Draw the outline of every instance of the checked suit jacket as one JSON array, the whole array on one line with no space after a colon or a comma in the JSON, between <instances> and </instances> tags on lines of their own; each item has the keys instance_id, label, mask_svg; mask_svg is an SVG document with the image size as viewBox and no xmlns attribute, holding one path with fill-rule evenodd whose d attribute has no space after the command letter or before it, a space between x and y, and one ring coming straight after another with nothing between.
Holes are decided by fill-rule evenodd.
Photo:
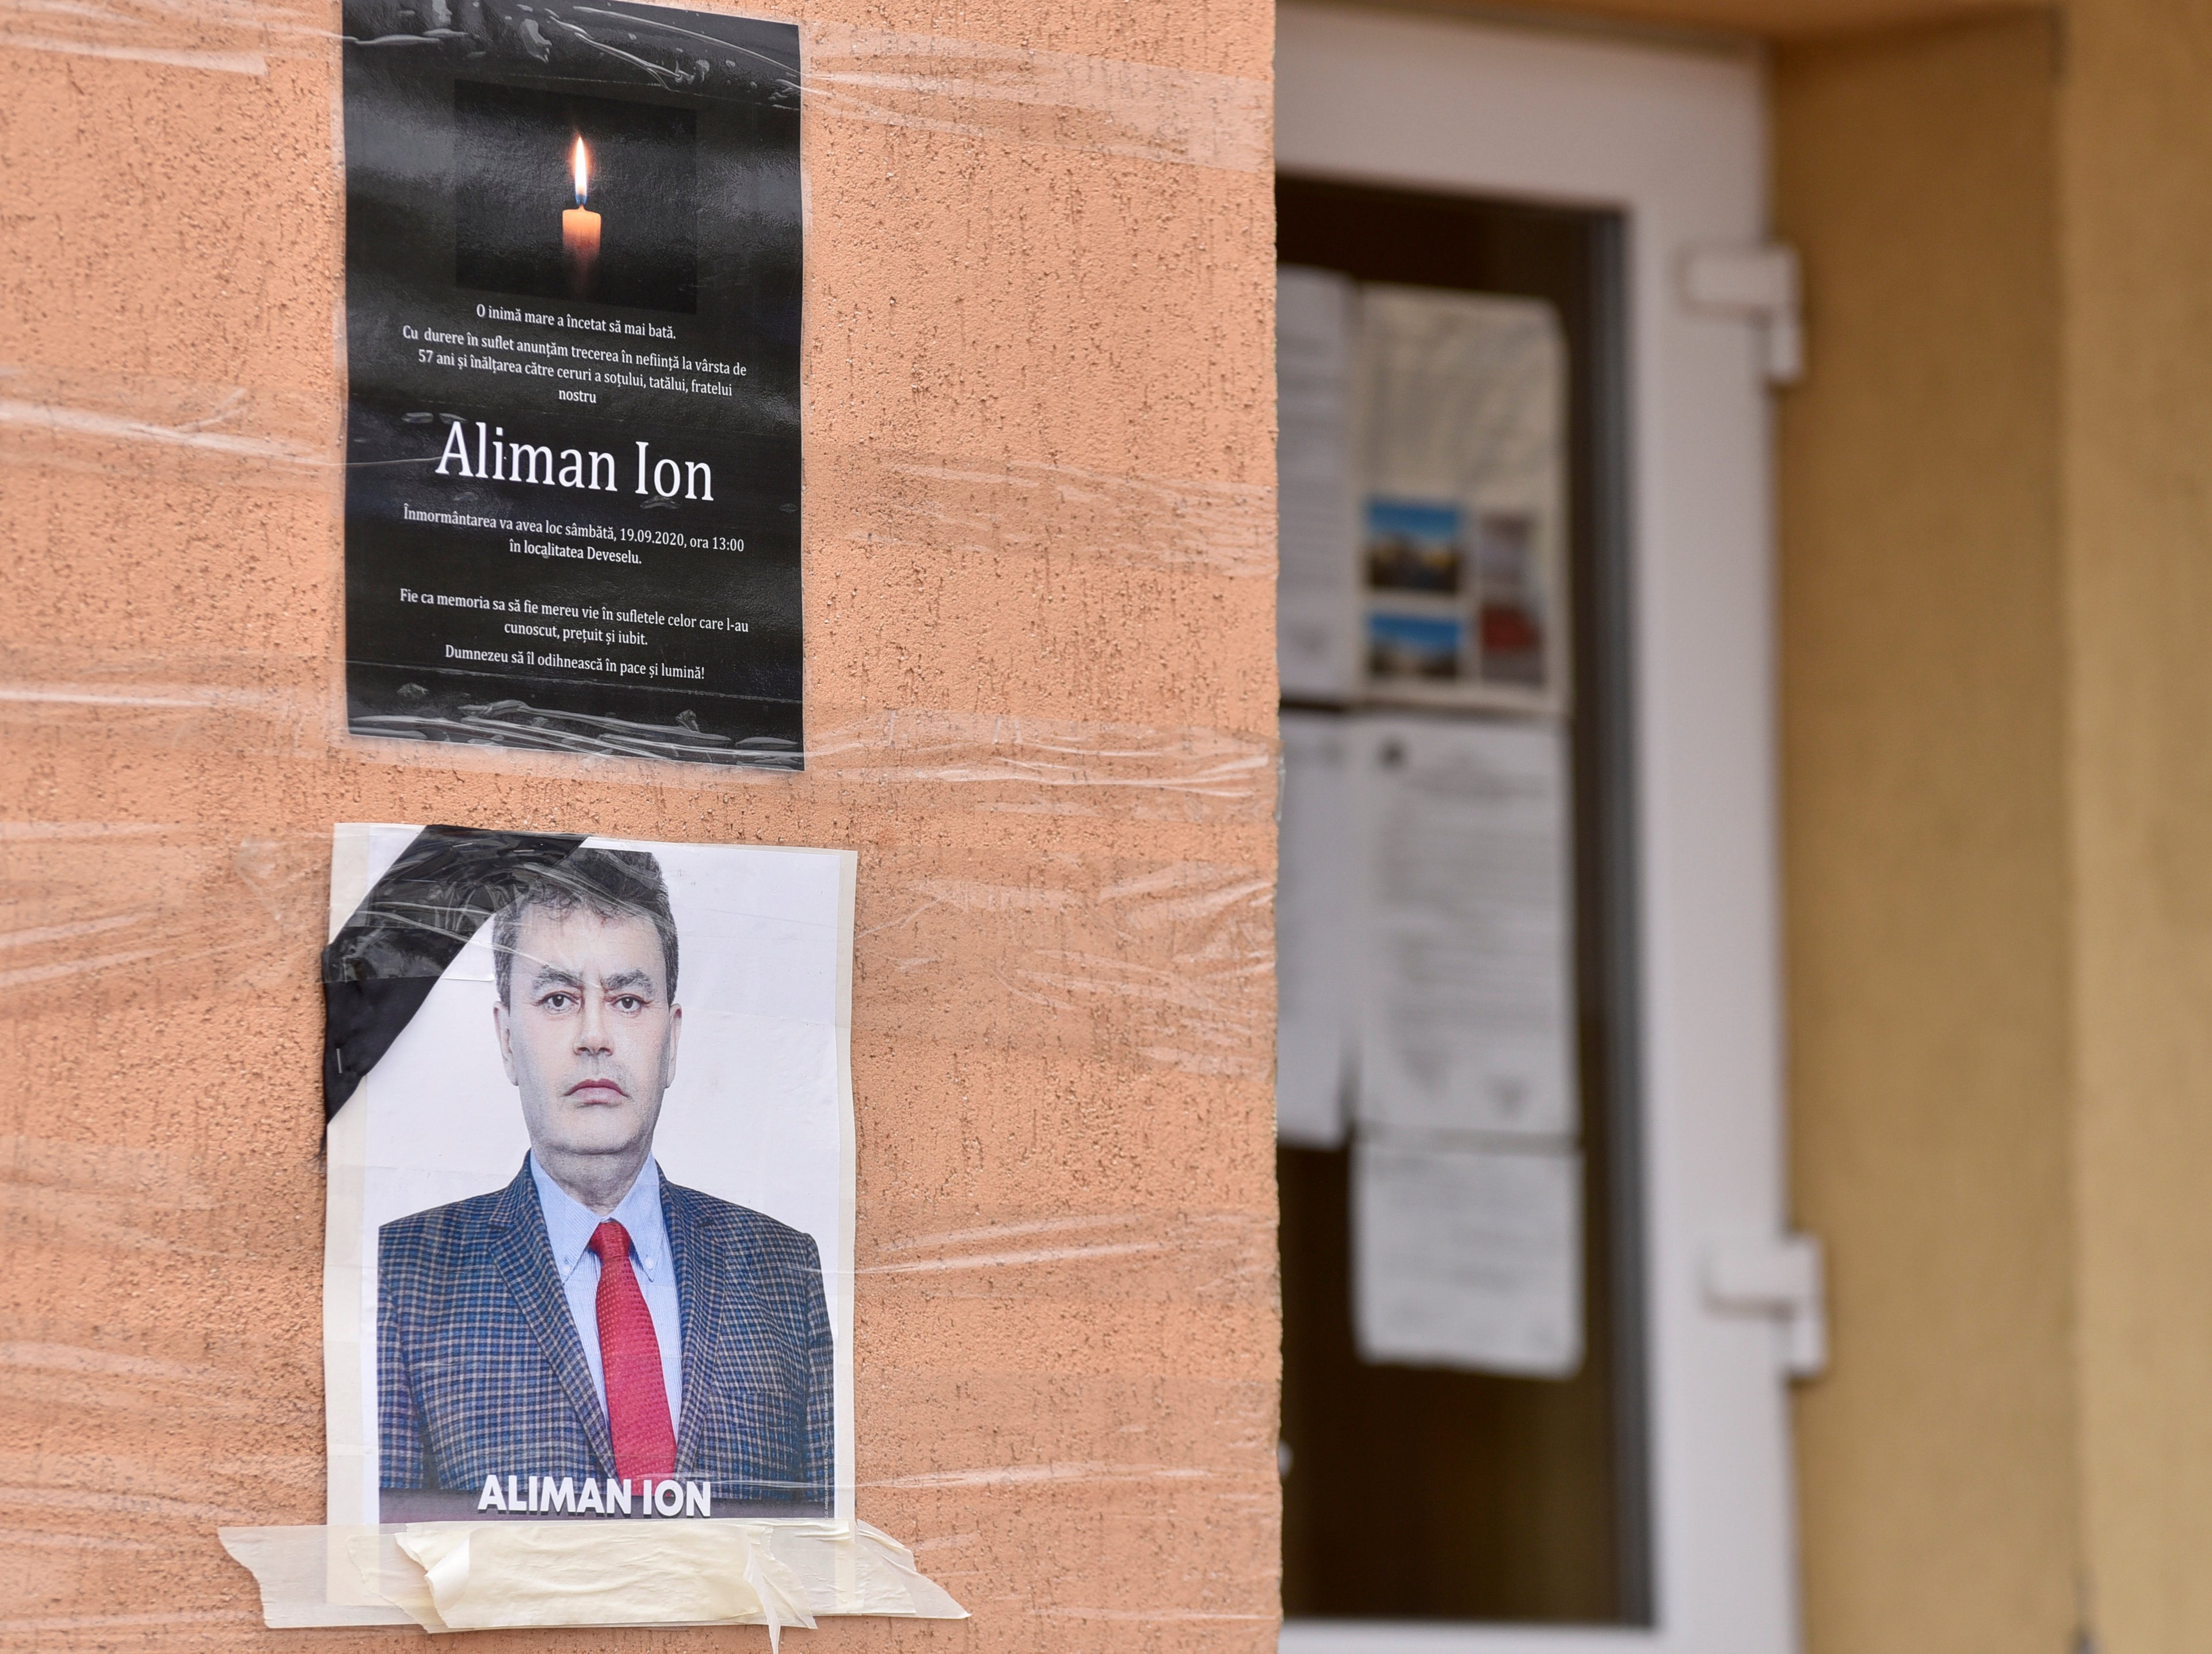
<instances>
[{"instance_id":1,"label":"checked suit jacket","mask_svg":"<svg viewBox=\"0 0 2212 1654\"><path fill-rule=\"evenodd\" d=\"M528 1160L506 1189L394 1220L380 1229L378 1367L381 1487L477 1492L487 1475L615 1476L611 1433L556 1266ZM677 1284L682 1336L677 1475L712 1481L714 1498L828 1507L833 1474L833 1347L817 1247L811 1237L750 1209L678 1185L661 1176L661 1197Z\"/></svg>"}]
</instances>

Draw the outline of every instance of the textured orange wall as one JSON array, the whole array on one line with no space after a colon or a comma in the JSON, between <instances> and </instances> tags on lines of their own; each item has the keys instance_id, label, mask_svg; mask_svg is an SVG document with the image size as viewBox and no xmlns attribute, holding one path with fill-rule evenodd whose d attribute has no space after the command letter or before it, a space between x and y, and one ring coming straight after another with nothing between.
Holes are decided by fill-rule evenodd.
<instances>
[{"instance_id":1,"label":"textured orange wall","mask_svg":"<svg viewBox=\"0 0 2212 1654\"><path fill-rule=\"evenodd\" d=\"M340 182L334 157L335 8L7 15L0 26L0 1184L10 1235L0 1275L0 1522L10 1551L0 1644L40 1650L386 1646L394 1633L260 1632L250 1579L217 1550L216 1525L321 1519L318 949L333 820L443 821L689 839L853 845L860 852L854 1043L859 1145L860 1513L898 1535L976 1616L966 1624L828 1623L805 1646L1031 1650L1271 1646L1277 1591L1272 1059L1273 407L1267 5L1004 3L807 7L818 56L872 76L810 105L806 443L807 773L749 778L353 742L340 729ZM529 1638L592 1648L761 1645L750 1630Z\"/></svg>"}]
</instances>

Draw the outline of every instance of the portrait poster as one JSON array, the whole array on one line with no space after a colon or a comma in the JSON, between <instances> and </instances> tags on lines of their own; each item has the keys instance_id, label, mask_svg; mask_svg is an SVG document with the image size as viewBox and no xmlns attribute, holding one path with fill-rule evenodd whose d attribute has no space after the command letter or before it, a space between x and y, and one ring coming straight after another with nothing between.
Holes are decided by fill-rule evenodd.
<instances>
[{"instance_id":1,"label":"portrait poster","mask_svg":"<svg viewBox=\"0 0 2212 1654\"><path fill-rule=\"evenodd\" d=\"M799 365L803 247L799 35L792 24L611 0L343 0L343 130L346 201L345 656L349 727L358 735L708 763L799 767L802 747Z\"/></svg>"},{"instance_id":2,"label":"portrait poster","mask_svg":"<svg viewBox=\"0 0 2212 1654\"><path fill-rule=\"evenodd\" d=\"M698 1517L852 1518L854 1457L852 1269L854 1176L849 1047L854 856L848 851L659 843L450 827L342 823L333 835L330 945L324 956L328 1178L325 1304L330 1524Z\"/></svg>"}]
</instances>

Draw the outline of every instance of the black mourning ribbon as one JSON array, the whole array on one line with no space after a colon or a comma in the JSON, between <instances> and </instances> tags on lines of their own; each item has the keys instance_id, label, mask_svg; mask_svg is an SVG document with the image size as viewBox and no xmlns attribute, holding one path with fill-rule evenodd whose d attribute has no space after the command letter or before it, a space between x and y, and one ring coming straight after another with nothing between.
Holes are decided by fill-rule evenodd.
<instances>
[{"instance_id":1,"label":"black mourning ribbon","mask_svg":"<svg viewBox=\"0 0 2212 1654\"><path fill-rule=\"evenodd\" d=\"M324 1097L326 1126L424 1003L441 975L483 924L517 898L532 876L560 866L584 843L584 835L524 833L431 825L421 831L362 901L321 955L325 1009Z\"/></svg>"}]
</instances>

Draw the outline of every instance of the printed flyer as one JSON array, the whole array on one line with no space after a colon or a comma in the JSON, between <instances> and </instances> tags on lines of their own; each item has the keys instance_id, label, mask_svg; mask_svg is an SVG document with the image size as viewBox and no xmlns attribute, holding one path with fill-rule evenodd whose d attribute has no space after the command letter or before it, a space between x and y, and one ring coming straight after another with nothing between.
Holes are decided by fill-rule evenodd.
<instances>
[{"instance_id":1,"label":"printed flyer","mask_svg":"<svg viewBox=\"0 0 2212 1654\"><path fill-rule=\"evenodd\" d=\"M799 362L802 257L799 38L792 25L605 0L589 5L462 0L344 0L344 118L349 396L345 537L348 722L358 735L690 761L797 767L802 763Z\"/></svg>"},{"instance_id":2,"label":"printed flyer","mask_svg":"<svg viewBox=\"0 0 2212 1654\"><path fill-rule=\"evenodd\" d=\"M544 1518L851 1518L854 1481L852 1258L854 1174L849 1049L854 854L844 851L659 843L434 826L341 824L333 834L332 940L325 954L328 1168L325 1324L331 1524Z\"/></svg>"}]
</instances>

